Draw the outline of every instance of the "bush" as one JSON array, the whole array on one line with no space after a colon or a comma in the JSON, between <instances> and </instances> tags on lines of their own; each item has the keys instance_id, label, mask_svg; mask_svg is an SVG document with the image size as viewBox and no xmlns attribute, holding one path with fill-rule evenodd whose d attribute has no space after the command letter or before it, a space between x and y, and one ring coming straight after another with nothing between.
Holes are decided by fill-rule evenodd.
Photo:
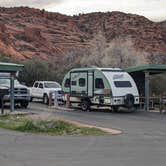
<instances>
[{"instance_id":1,"label":"bush","mask_svg":"<svg viewBox=\"0 0 166 166\"><path fill-rule=\"evenodd\" d=\"M64 76L71 67L72 66L68 66L62 67L62 66L60 62L55 62L55 60L52 60L51 62L43 60L42 59L37 57L37 58L30 59L23 62L22 63L24 66L24 70L19 73L19 77L18 78L20 82L24 82L26 85L31 86L35 82L33 81L40 80L56 81L60 83L62 82ZM16 60L12 59L13 58L9 55L6 55L2 54L4 55L0 55L0 61L2 62L19 63L21 63Z\"/></svg>"},{"instance_id":2,"label":"bush","mask_svg":"<svg viewBox=\"0 0 166 166\"><path fill-rule=\"evenodd\" d=\"M158 95L162 95L166 94L166 85L165 87L166 81L166 75L165 73L163 74L157 75L153 75L150 80L150 88L152 96L153 94Z\"/></svg>"},{"instance_id":3,"label":"bush","mask_svg":"<svg viewBox=\"0 0 166 166\"><path fill-rule=\"evenodd\" d=\"M53 120L29 119L25 117L27 116L23 115L7 115L5 116L0 116L0 127L17 131L35 133L40 133L54 135L102 135L107 133L97 128L82 127L79 127L71 123L61 120L51 119Z\"/></svg>"},{"instance_id":4,"label":"bush","mask_svg":"<svg viewBox=\"0 0 166 166\"><path fill-rule=\"evenodd\" d=\"M16 39L26 41L27 40L25 36L22 34L15 34L14 36Z\"/></svg>"},{"instance_id":5,"label":"bush","mask_svg":"<svg viewBox=\"0 0 166 166\"><path fill-rule=\"evenodd\" d=\"M38 58L39 59L35 58L37 59L32 59L24 62L23 65L24 63L24 68L22 72L21 71L19 77L21 82L25 82L28 86L31 86L32 85L34 81L39 80L49 80L51 76L50 72L51 70L48 63Z\"/></svg>"}]
</instances>

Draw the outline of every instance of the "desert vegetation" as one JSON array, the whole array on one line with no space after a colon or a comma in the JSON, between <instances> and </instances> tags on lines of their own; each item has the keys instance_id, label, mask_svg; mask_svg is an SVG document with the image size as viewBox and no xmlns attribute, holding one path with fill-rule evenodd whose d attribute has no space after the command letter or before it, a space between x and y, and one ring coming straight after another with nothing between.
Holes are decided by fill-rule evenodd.
<instances>
[{"instance_id":1,"label":"desert vegetation","mask_svg":"<svg viewBox=\"0 0 166 166\"><path fill-rule=\"evenodd\" d=\"M100 33L96 34L95 38L89 42L90 47L82 48L76 48L70 49L67 53L62 56L57 56L50 59L44 59L37 56L33 58L25 60L21 62L25 66L23 71L19 74L19 80L29 86L31 86L35 80L55 80L61 83L64 76L71 68L80 67L90 67L94 66L101 67L115 67L126 68L130 66L140 65L149 63L158 64L163 64L166 60L166 55L157 52L149 53L144 51L136 50L134 46L134 43L130 37L126 38L117 38L109 42L108 42L106 38L101 31ZM158 94L162 92L166 92L165 82L166 80L166 75L162 74L163 75L157 75L152 77L151 80L152 93ZM7 62L13 62L20 63L20 61L14 60L11 56L7 55L0 55L0 61ZM156 80L160 80L159 84Z\"/></svg>"},{"instance_id":2,"label":"desert vegetation","mask_svg":"<svg viewBox=\"0 0 166 166\"><path fill-rule=\"evenodd\" d=\"M19 114L17 115L6 115L0 116L0 127L3 128L12 130L17 131L23 132L36 133L52 135L100 135L107 134L107 133L97 128L84 127L78 126L74 124L59 119L59 120L54 118L50 119L39 119L41 118L36 119L31 116L31 117L26 116L26 115Z\"/></svg>"}]
</instances>

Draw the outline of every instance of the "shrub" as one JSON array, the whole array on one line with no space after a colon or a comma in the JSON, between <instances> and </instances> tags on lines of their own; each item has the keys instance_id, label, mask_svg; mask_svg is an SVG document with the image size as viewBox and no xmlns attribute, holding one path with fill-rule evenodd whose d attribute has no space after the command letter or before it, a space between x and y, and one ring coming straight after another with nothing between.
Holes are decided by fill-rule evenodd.
<instances>
[{"instance_id":1,"label":"shrub","mask_svg":"<svg viewBox=\"0 0 166 166\"><path fill-rule=\"evenodd\" d=\"M42 60L38 58L39 59L35 58L37 59L32 59L24 62L23 65L24 63L24 68L22 72L20 72L20 80L30 86L32 85L34 81L39 80L48 80L50 75L50 70L48 64Z\"/></svg>"},{"instance_id":2,"label":"shrub","mask_svg":"<svg viewBox=\"0 0 166 166\"><path fill-rule=\"evenodd\" d=\"M26 37L22 34L16 34L14 35L16 39L26 41Z\"/></svg>"}]
</instances>

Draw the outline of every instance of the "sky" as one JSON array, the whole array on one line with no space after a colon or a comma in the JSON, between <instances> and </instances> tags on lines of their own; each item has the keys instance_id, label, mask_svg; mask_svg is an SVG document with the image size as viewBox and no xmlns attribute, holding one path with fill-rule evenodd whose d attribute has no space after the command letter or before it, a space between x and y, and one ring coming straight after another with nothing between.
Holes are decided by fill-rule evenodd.
<instances>
[{"instance_id":1,"label":"sky","mask_svg":"<svg viewBox=\"0 0 166 166\"><path fill-rule=\"evenodd\" d=\"M3 7L25 6L26 6L43 9L48 10L46 11L56 12L63 13L61 14L73 15L81 13L99 12L115 11L119 11L127 13L131 13L135 14L142 15L154 21L161 21L166 20L166 0L26 0L28 1L22 0L0 0L0 6Z\"/></svg>"}]
</instances>

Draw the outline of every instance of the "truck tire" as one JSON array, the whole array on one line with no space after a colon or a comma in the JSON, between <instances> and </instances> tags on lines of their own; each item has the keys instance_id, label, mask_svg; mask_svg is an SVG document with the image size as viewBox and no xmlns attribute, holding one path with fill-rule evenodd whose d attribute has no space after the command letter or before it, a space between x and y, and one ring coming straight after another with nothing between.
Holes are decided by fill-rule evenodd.
<instances>
[{"instance_id":1,"label":"truck tire","mask_svg":"<svg viewBox=\"0 0 166 166\"><path fill-rule=\"evenodd\" d=\"M29 104L29 102L27 101L21 101L20 104L21 108L27 108Z\"/></svg>"},{"instance_id":2,"label":"truck tire","mask_svg":"<svg viewBox=\"0 0 166 166\"><path fill-rule=\"evenodd\" d=\"M2 108L2 99L0 99L0 108Z\"/></svg>"},{"instance_id":3,"label":"truck tire","mask_svg":"<svg viewBox=\"0 0 166 166\"><path fill-rule=\"evenodd\" d=\"M33 100L33 97L30 97L30 102L34 101Z\"/></svg>"},{"instance_id":4,"label":"truck tire","mask_svg":"<svg viewBox=\"0 0 166 166\"><path fill-rule=\"evenodd\" d=\"M49 101L48 96L47 94L44 94L43 99L43 103L48 105Z\"/></svg>"},{"instance_id":5,"label":"truck tire","mask_svg":"<svg viewBox=\"0 0 166 166\"><path fill-rule=\"evenodd\" d=\"M87 100L82 100L81 105L81 107L82 111L86 111L90 110L90 102Z\"/></svg>"}]
</instances>

